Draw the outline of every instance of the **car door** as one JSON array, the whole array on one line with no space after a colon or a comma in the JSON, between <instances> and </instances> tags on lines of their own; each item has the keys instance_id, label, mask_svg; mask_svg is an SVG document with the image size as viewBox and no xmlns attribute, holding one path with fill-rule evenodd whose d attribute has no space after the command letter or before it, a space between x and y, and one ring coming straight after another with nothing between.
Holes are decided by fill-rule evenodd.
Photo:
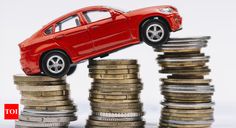
<instances>
[{"instance_id":1,"label":"car door","mask_svg":"<svg viewBox=\"0 0 236 128\"><path fill-rule=\"evenodd\" d=\"M128 22L125 16L121 15L120 15L116 17L112 17L110 10L100 9L102 10L96 9L98 10L91 10L84 12L83 11L83 15L87 21L89 32L94 43L94 47L95 51L107 50L108 49L116 46L123 45L128 41L132 40L131 39L131 34L129 30L128 23Z\"/></svg>"},{"instance_id":2,"label":"car door","mask_svg":"<svg viewBox=\"0 0 236 128\"><path fill-rule=\"evenodd\" d=\"M77 14L68 17L61 21L56 24L55 29L55 39L63 48L67 48L67 50L71 50L78 54L78 56L84 56L92 52L93 52L93 44L90 39L87 27L81 24L81 22L80 18Z\"/></svg>"}]
</instances>

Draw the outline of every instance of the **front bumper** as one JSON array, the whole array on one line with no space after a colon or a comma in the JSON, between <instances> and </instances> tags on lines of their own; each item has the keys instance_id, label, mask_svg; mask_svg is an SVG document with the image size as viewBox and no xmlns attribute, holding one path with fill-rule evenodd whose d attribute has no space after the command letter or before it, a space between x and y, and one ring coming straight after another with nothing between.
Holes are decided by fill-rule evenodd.
<instances>
[{"instance_id":1,"label":"front bumper","mask_svg":"<svg viewBox=\"0 0 236 128\"><path fill-rule=\"evenodd\" d=\"M178 13L174 13L172 14L168 17L170 28L173 32L177 31L182 29L182 18Z\"/></svg>"},{"instance_id":2,"label":"front bumper","mask_svg":"<svg viewBox=\"0 0 236 128\"><path fill-rule=\"evenodd\" d=\"M23 52L22 54L21 52L21 57L20 61L22 68L22 70L26 73L24 74L31 75L38 74L40 73L40 69L39 65L40 55L38 54L30 54L30 52Z\"/></svg>"}]
</instances>

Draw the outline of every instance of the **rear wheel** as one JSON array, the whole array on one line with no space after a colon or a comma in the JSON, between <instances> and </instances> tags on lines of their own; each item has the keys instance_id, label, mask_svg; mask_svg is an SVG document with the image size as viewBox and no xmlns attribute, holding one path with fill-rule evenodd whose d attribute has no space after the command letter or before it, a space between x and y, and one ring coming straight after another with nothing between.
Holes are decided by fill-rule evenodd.
<instances>
[{"instance_id":1,"label":"rear wheel","mask_svg":"<svg viewBox=\"0 0 236 128\"><path fill-rule=\"evenodd\" d=\"M52 50L54 51L50 51L45 54L42 58L41 62L40 66L41 64L41 69L44 74L48 76L57 78L62 77L67 74L70 68L70 60L67 55L63 52L56 50Z\"/></svg>"},{"instance_id":2,"label":"rear wheel","mask_svg":"<svg viewBox=\"0 0 236 128\"><path fill-rule=\"evenodd\" d=\"M151 19L149 20L142 25L141 35L144 42L149 45L153 47L157 47L162 44L168 41L170 34L170 32L168 28L168 25L167 25L163 22L159 20L155 19Z\"/></svg>"}]
</instances>

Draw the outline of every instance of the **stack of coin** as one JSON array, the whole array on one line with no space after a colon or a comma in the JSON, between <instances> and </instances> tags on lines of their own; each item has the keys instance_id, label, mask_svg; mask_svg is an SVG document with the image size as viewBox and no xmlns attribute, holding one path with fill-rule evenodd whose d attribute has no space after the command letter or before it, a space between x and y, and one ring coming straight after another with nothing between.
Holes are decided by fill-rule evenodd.
<instances>
[{"instance_id":1,"label":"stack of coin","mask_svg":"<svg viewBox=\"0 0 236 128\"><path fill-rule=\"evenodd\" d=\"M19 119L15 124L17 128L40 128L38 127L64 128L68 127L69 123L76 120L77 118L75 114L77 108L73 104L72 100L70 100L69 91L69 86L66 82L66 77L60 78L53 78L45 76L34 76L14 75L14 82L17 86L17 88L21 93L22 97L21 98L21 104L25 106L19 117Z\"/></svg>"},{"instance_id":2,"label":"stack of coin","mask_svg":"<svg viewBox=\"0 0 236 128\"><path fill-rule=\"evenodd\" d=\"M89 75L93 80L92 87L90 91L90 95L89 99L91 102L92 115L88 119L86 127L91 128L112 128L110 127L119 128L140 128L144 127L145 123L142 118L144 114L142 108L143 104L140 101L139 96L143 86L139 77L139 66L136 60L91 60L88 67L89 69Z\"/></svg>"},{"instance_id":3,"label":"stack of coin","mask_svg":"<svg viewBox=\"0 0 236 128\"><path fill-rule=\"evenodd\" d=\"M210 70L206 64L209 60L209 56L205 56L205 54L201 52L201 49L207 46L207 43L210 37L198 37L196 38L176 38L170 39L170 41L155 49L159 53L157 60L159 64L162 68L160 71L160 73L168 74L167 78L161 79L162 83L161 88L162 96L163 94L165 99L162 103L163 107L161 114L160 125L159 123L160 128L206 128L210 127L213 122L213 107L212 96L214 91L214 87L210 84L211 80L204 77L209 74Z\"/></svg>"}]
</instances>

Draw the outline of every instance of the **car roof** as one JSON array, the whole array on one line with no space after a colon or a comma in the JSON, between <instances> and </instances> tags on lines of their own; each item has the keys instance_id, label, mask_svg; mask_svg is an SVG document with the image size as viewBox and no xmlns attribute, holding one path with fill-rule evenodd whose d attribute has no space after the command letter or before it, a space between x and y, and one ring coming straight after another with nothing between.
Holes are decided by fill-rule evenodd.
<instances>
[{"instance_id":1,"label":"car roof","mask_svg":"<svg viewBox=\"0 0 236 128\"><path fill-rule=\"evenodd\" d=\"M112 9L110 7L106 6L90 6L82 8L81 8L74 11L68 13L64 15L59 17L60 18L56 18L56 19L52 21L47 24L42 28L43 30L47 28L53 24L61 20L70 16L79 12L83 12L91 10L102 9Z\"/></svg>"}]
</instances>

